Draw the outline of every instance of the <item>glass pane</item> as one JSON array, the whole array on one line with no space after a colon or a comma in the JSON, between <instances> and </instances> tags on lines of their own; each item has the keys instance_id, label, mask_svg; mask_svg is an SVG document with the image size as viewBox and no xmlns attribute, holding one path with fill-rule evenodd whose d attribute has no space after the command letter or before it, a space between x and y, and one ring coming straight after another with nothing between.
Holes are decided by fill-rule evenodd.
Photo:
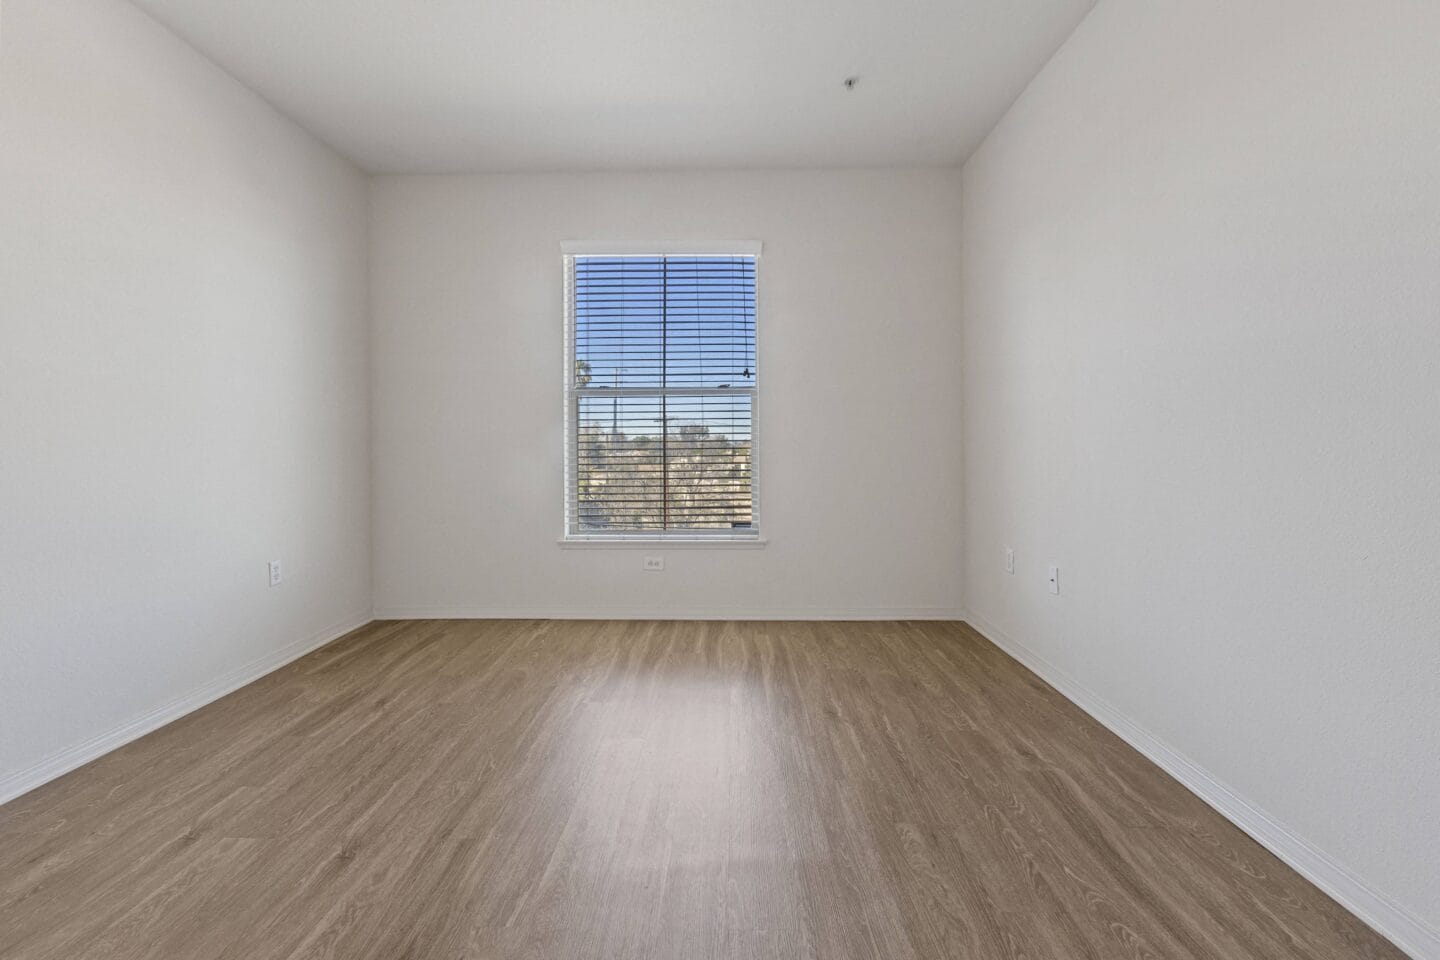
<instances>
[{"instance_id":1,"label":"glass pane","mask_svg":"<svg viewBox=\"0 0 1440 960\"><path fill-rule=\"evenodd\" d=\"M749 387L755 385L755 275L753 258L671 258L666 259L665 360L666 386L694 388Z\"/></svg>"},{"instance_id":2,"label":"glass pane","mask_svg":"<svg viewBox=\"0 0 1440 960\"><path fill-rule=\"evenodd\" d=\"M576 438L577 529L582 532L664 529L662 435L662 402L660 397L604 397L586 396L579 398Z\"/></svg>"},{"instance_id":3,"label":"glass pane","mask_svg":"<svg viewBox=\"0 0 1440 960\"><path fill-rule=\"evenodd\" d=\"M752 525L751 398L748 393L735 395L671 396L666 398L667 453L666 518L669 528L716 529L747 529Z\"/></svg>"},{"instance_id":4,"label":"glass pane","mask_svg":"<svg viewBox=\"0 0 1440 960\"><path fill-rule=\"evenodd\" d=\"M752 402L748 394L723 395L581 396L578 401L578 422L576 434L576 532L658 531L679 528L713 530L750 528L753 521L751 449Z\"/></svg>"},{"instance_id":5,"label":"glass pane","mask_svg":"<svg viewBox=\"0 0 1440 960\"><path fill-rule=\"evenodd\" d=\"M753 257L576 257L575 262L575 385L594 389L613 388L698 387L715 388L754 386L755 380L755 262Z\"/></svg>"}]
</instances>

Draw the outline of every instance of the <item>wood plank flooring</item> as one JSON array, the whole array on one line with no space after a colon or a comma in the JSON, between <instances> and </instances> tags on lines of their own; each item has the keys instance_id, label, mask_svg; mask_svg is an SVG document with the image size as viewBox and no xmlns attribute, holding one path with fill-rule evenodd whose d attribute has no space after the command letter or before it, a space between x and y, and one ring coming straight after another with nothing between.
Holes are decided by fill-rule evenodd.
<instances>
[{"instance_id":1,"label":"wood plank flooring","mask_svg":"<svg viewBox=\"0 0 1440 960\"><path fill-rule=\"evenodd\" d=\"M939 960L1400 958L1400 953L1019 665L961 624L485 621L377 622L176 723L0 808L0 956L12 960L168 960L322 958L404 960Z\"/></svg>"}]
</instances>

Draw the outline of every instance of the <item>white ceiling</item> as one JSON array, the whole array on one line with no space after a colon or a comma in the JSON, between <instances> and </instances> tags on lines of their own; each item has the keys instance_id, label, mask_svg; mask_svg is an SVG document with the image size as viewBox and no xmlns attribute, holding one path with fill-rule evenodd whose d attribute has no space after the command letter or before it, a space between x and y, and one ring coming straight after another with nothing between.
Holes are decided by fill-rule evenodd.
<instances>
[{"instance_id":1,"label":"white ceiling","mask_svg":"<svg viewBox=\"0 0 1440 960\"><path fill-rule=\"evenodd\" d=\"M1094 3L1090 0L133 0L296 120L372 172L496 171L573 169L952 164L963 160ZM842 86L849 74L862 77L854 92Z\"/></svg>"}]
</instances>

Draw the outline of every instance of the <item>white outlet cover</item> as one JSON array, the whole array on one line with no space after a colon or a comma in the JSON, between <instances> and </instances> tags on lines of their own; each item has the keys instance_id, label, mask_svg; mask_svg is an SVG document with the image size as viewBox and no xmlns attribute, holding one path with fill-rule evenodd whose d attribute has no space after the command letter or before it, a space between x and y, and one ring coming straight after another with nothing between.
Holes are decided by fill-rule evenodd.
<instances>
[{"instance_id":1,"label":"white outlet cover","mask_svg":"<svg viewBox=\"0 0 1440 960\"><path fill-rule=\"evenodd\" d=\"M664 557L645 557L643 566L646 571L664 571Z\"/></svg>"}]
</instances>

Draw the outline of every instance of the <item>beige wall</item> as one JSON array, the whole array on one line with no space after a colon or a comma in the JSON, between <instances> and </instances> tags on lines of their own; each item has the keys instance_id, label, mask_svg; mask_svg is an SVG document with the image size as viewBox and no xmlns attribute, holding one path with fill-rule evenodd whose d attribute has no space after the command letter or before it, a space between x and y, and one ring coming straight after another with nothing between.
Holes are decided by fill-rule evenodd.
<instances>
[{"instance_id":1,"label":"beige wall","mask_svg":"<svg viewBox=\"0 0 1440 960\"><path fill-rule=\"evenodd\" d=\"M960 440L954 422L959 403L959 191L956 171L917 171L381 177L373 182L376 605L378 615L577 616L949 616L960 610ZM749 240L765 244L760 266L759 486L765 550L576 550L556 546L562 527L562 240ZM666 556L664 573L642 572L642 552Z\"/></svg>"},{"instance_id":2,"label":"beige wall","mask_svg":"<svg viewBox=\"0 0 1440 960\"><path fill-rule=\"evenodd\" d=\"M965 168L965 387L967 603L977 622L1027 648L1243 798L1340 870L1328 875L1375 892L1361 908L1440 927L1440 699L1440 96L1440 4L1407 0L1358 4L1327 0L1103 0ZM1048 594L1045 567L1061 566L1061 595ZM1016 575L1004 573L1003 548L1016 550ZM1440 949L1417 925L1412 942Z\"/></svg>"},{"instance_id":3,"label":"beige wall","mask_svg":"<svg viewBox=\"0 0 1440 960\"><path fill-rule=\"evenodd\" d=\"M6 0L0 22L0 800L172 715L302 646L369 615L365 180L360 174L138 11L119 0ZM285 564L285 583L268 588L266 563L276 557Z\"/></svg>"}]
</instances>

